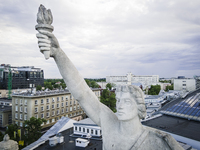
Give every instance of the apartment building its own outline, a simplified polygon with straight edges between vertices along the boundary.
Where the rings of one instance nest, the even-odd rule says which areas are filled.
[[[174,90],[175,90],[179,91],[177,90],[183,91],[181,90],[186,91],[192,91],[196,89],[196,83],[195,79],[185,78],[177,78],[179,79],[174,79]]]
[[[0,98],[0,127],[4,127],[3,128],[12,123],[12,101],[8,99],[4,98]]]
[[[16,93],[12,95],[12,123],[15,123],[22,127],[25,120],[29,120],[32,117],[39,118],[43,118],[47,120],[46,124],[42,124],[43,128],[51,126],[54,124],[63,116],[71,118],[75,120],[81,120],[81,119],[86,117],[84,110],[83,110],[79,104],[68,90],[63,90],[57,91],[59,90],[55,91],[50,91],[31,93],[20,93],[18,94]],[[96,95],[99,99],[100,95],[100,89],[92,89],[92,90]]]
[[[159,76],[157,75],[134,75],[131,73],[127,73],[127,75],[125,76],[107,76],[106,78],[106,82],[109,83],[113,83],[117,85],[122,84],[120,85],[126,84],[130,85],[136,83],[141,83],[144,87],[142,88],[146,88],[146,86],[147,86],[158,83],[159,81]]]

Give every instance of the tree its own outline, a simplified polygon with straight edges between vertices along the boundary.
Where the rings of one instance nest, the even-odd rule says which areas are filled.
[[[61,83],[62,89],[65,89],[67,87],[65,83]]]
[[[41,131],[42,127],[41,124],[47,121],[44,119],[31,117],[30,120],[28,120],[24,121],[24,125],[23,128],[26,133],[27,134],[24,134],[25,143],[28,145],[32,143],[40,138],[42,134]]]
[[[174,84],[170,85],[167,85],[165,91],[172,90],[174,90],[173,85]]]
[[[161,89],[160,85],[151,85],[151,87],[148,92],[149,95],[158,95]]]
[[[116,112],[116,102],[115,93],[111,92],[107,89],[104,89],[101,96],[100,97],[100,102],[101,102],[107,106],[114,112]]]
[[[115,84],[113,83],[107,83],[106,85],[106,89],[107,89],[111,90],[113,86],[114,88]]]
[[[86,82],[89,87],[95,88],[99,88],[99,85],[94,81],[92,80],[91,82],[89,79],[85,79]]]
[[[51,83],[52,82],[44,82],[44,86],[46,90],[47,88],[51,90],[53,89],[53,87]]]
[[[0,141],[3,141],[4,134],[0,131]]]
[[[17,141],[19,141],[19,136],[17,130],[18,132],[19,126],[16,124],[10,124],[12,125],[8,125],[7,130],[6,128],[5,134],[8,134],[10,138],[11,139]],[[14,136],[14,131],[16,134],[16,139]]]
[[[42,90],[42,86],[41,85],[37,85],[36,87],[36,91],[41,91]]]

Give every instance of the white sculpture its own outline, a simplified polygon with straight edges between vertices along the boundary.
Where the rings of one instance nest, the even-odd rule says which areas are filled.
[[[50,56],[53,57],[66,84],[68,88],[71,92],[75,98],[80,104],[86,113],[96,124],[100,126],[102,130],[103,146],[103,150],[137,150],[135,149],[144,150],[172,150],[170,149],[179,150],[184,149],[178,144],[174,138],[167,134],[161,133],[160,131],[147,128],[143,127],[140,121],[140,119],[144,118],[146,114],[146,108],[145,110],[143,91],[142,93],[141,89],[135,86],[119,86],[116,91],[117,107],[117,116],[106,106],[100,102],[96,96],[91,90],[70,60],[62,50],[59,45],[57,40],[53,33],[46,30],[40,29],[37,35],[39,46],[41,52],[50,51]]]
[[[0,150],[18,150],[19,148],[18,147],[18,143],[16,141],[12,140],[10,140],[10,138],[8,134],[7,133],[4,137],[2,142],[0,142]]]

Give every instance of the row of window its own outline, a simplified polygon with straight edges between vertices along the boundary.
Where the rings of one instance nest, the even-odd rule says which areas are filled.
[[[24,108],[24,112],[27,113],[27,107],[25,107],[21,106],[20,108],[19,106],[19,111],[22,112],[23,112],[23,108]],[[18,106],[15,106],[15,111],[18,111]]]
[[[78,105],[77,107],[75,106],[74,105],[73,109],[75,112],[77,108],[78,111],[80,108]],[[39,112],[38,107],[35,107],[35,113]],[[46,107],[46,110],[50,110],[50,108],[48,104]],[[41,110],[41,112],[44,111],[44,107],[42,105]],[[53,104],[51,109],[54,109],[55,108]],[[57,104],[57,108],[60,108],[59,105],[60,104]],[[64,108],[67,110],[65,111],[68,112],[68,108]],[[72,107],[70,107],[70,111],[72,111]],[[20,108],[20,112],[22,112],[21,107]],[[65,109],[63,108],[62,108],[63,111]],[[18,111],[17,109],[16,111]],[[26,110],[27,112],[27,109]]]
[[[18,119],[23,120],[23,114],[19,114],[19,119],[18,117],[18,113],[15,113],[15,119]],[[24,120],[27,120],[27,115],[24,115]]]
[[[23,99],[20,99],[18,103],[18,99],[15,99],[15,104],[18,104],[23,105]],[[27,100],[24,100],[24,105],[27,105]]]
[[[81,111],[72,113],[66,115],[66,117],[71,117],[76,116],[84,113],[82,112],[84,111]],[[45,118],[44,114],[45,115],[43,112],[39,117],[37,113],[35,116],[35,118],[41,117],[39,118]],[[50,112],[47,112],[46,115],[47,118],[50,117]],[[52,111],[51,115],[52,113],[52,116],[55,116],[55,111]],[[57,112],[56,110],[57,115],[61,114],[60,113],[59,109]],[[61,112],[64,111],[63,109]],[[57,118],[58,118],[58,117],[57,116]]]
[[[75,126],[74,129],[74,131],[84,132],[85,133],[89,133],[93,135],[99,135],[100,137],[101,133],[101,130],[96,129],[98,130],[85,128],[83,127],[79,127]]]
[[[39,100],[35,100],[35,105],[38,105],[39,104]],[[40,103],[41,102],[40,104],[44,104],[44,99],[41,99]],[[50,103],[50,99],[46,99],[46,103]],[[57,102],[61,101],[60,100],[60,97],[57,97]],[[52,103],[56,102],[55,101],[55,98],[52,98]],[[61,97],[61,100],[64,101],[64,97]],[[68,100],[68,96],[66,96],[66,100]],[[70,99],[72,99],[72,97],[70,94]],[[74,104],[76,104],[76,102],[74,99]],[[71,104],[71,101],[70,102]]]

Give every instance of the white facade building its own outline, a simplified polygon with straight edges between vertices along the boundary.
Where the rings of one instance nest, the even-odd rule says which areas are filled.
[[[126,84],[130,85],[134,83],[140,83],[145,86],[142,88],[146,88],[149,85],[155,84],[159,82],[159,75],[134,75],[131,73],[127,73],[127,75],[125,76],[107,76],[106,78],[106,82],[109,83],[113,83],[117,85],[122,84],[120,85]]]
[[[186,78],[182,79],[174,79],[174,90],[179,90],[182,91],[180,90],[188,91],[192,91],[196,89],[196,83],[195,79],[189,79]]]

